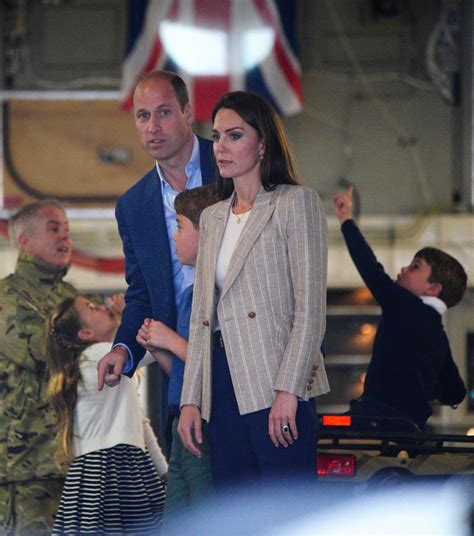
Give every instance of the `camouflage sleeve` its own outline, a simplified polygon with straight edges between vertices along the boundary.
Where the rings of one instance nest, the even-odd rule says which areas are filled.
[[[17,296],[3,293],[0,297],[0,361],[10,361],[31,371],[36,372],[44,367],[45,340],[44,331],[45,322],[40,312],[35,310],[33,305],[21,303]]]

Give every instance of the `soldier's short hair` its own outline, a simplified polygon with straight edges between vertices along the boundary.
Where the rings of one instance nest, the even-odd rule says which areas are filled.
[[[15,248],[20,249],[19,238],[22,233],[32,233],[36,222],[36,218],[40,210],[45,207],[53,206],[65,212],[65,208],[57,199],[50,198],[27,204],[22,207],[9,219],[8,226],[10,241]]]

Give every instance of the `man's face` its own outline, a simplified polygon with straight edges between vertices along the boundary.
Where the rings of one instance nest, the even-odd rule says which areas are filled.
[[[145,151],[158,162],[170,160],[179,156],[181,151],[185,150],[186,143],[192,135],[191,127],[192,121],[191,107],[187,103],[182,111],[177,98],[168,80],[161,80],[149,79],[140,83],[137,87],[134,94],[134,113],[135,123],[140,142]]]
[[[181,264],[194,266],[196,262],[199,238],[199,229],[196,229],[191,220],[185,216],[178,214],[176,218],[177,224],[177,229],[173,236],[176,254]]]
[[[35,219],[34,226],[31,232],[22,232],[19,238],[20,248],[27,253],[31,253],[40,259],[49,264],[57,266],[65,266],[69,264],[72,251],[72,246],[69,231],[69,225],[66,215],[63,210],[55,206],[44,206],[39,210]]]
[[[101,342],[112,342],[118,327],[118,321],[111,310],[104,305],[97,305],[85,298],[80,296],[75,299],[75,306],[82,324],[82,329],[78,336],[86,334],[85,341],[90,337],[90,341]]]
[[[408,290],[417,296],[429,295],[433,295],[431,290],[435,284],[428,282],[431,275],[431,267],[424,259],[415,257],[408,267],[402,267],[401,271],[396,280],[397,284]]]

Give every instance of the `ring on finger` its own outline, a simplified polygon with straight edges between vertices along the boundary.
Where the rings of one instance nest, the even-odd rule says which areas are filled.
[[[290,430],[288,424],[286,424],[282,426],[282,431],[285,433],[289,433]]]

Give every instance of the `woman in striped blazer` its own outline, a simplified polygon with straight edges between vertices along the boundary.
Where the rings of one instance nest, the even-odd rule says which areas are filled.
[[[186,447],[198,457],[202,440],[201,418],[209,422],[209,441],[214,481],[217,489],[245,481],[259,481],[276,478],[315,476],[317,425],[313,398],[328,391],[329,387],[320,349],[325,330],[327,251],[327,225],[319,197],[315,191],[298,185],[294,171],[293,160],[280,119],[266,101],[256,94],[238,91],[224,94],[213,111],[213,147],[218,170],[218,188],[222,201],[206,209],[201,216],[199,252],[197,262],[189,345],[181,402],[180,435]]]

